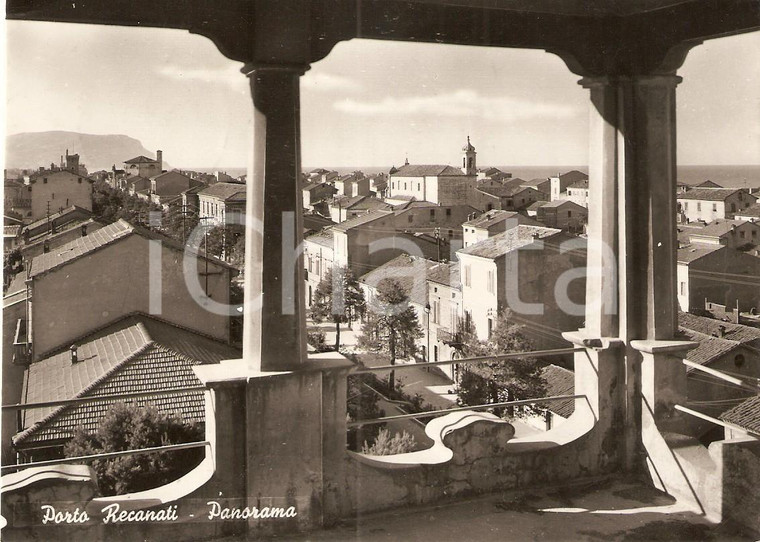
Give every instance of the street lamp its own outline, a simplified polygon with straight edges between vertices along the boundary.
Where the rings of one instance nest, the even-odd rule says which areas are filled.
[[[426,346],[423,352],[423,362],[427,362],[427,356],[429,351],[430,341],[429,331],[430,329],[430,315],[431,307],[429,303],[425,304],[424,311],[426,314],[427,329],[426,336]],[[425,369],[429,371],[429,366]]]

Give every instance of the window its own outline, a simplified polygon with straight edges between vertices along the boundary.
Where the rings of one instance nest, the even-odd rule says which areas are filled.
[[[489,270],[488,272],[487,279],[487,291],[490,293],[494,293],[495,287],[495,274],[493,270]]]
[[[489,340],[492,336],[493,328],[493,322],[492,318],[488,318],[487,322],[488,332],[488,336]]]
[[[740,367],[744,364],[745,360],[745,359],[743,354],[737,354],[734,359],[734,362],[736,367]]]
[[[439,361],[438,358],[438,346],[436,345],[434,345],[433,350],[433,355],[434,353],[433,359],[434,357],[433,361]]]
[[[438,301],[434,299],[431,314],[432,312],[432,319],[433,323],[439,323],[440,319],[440,306]]]
[[[434,221],[435,217],[435,209],[430,209],[430,218],[431,222]]]
[[[55,195],[53,192],[51,195],[51,199],[55,200],[53,199],[55,199]]]
[[[421,191],[421,185],[418,181],[417,186],[417,191]]]
[[[447,217],[451,216],[451,208],[447,208],[446,211],[446,215]]]
[[[413,221],[413,216],[414,215],[410,214],[408,216],[408,223],[412,223]]]
[[[680,281],[680,295],[686,295],[686,282],[682,281],[681,283]]]
[[[712,207],[713,212],[717,212],[718,208],[717,203],[713,203]]]
[[[568,218],[572,217],[572,211],[568,211],[567,214]]]
[[[78,184],[82,184],[82,178],[78,178]]]
[[[465,265],[464,270],[464,285],[468,287],[472,286],[471,285],[471,266],[469,265]]]
[[[701,202],[697,202],[697,211],[700,212],[701,212]]]
[[[404,182],[404,190],[407,190],[407,184],[408,183]]]
[[[47,184],[48,180],[46,177],[44,178],[43,179],[43,184]]]
[[[688,202],[685,202],[684,201],[683,206],[684,211],[688,211]]]
[[[745,233],[744,231],[740,231],[740,236],[743,240],[745,237]]]

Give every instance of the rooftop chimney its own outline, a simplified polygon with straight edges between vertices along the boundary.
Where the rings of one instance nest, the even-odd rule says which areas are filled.
[[[79,360],[78,361],[77,346],[74,344],[70,346],[70,355],[72,364],[76,364]]]
[[[719,325],[718,328],[718,337],[725,337],[726,331],[726,326],[724,325]]]

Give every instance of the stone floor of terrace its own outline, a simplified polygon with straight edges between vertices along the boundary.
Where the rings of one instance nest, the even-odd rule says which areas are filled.
[[[350,541],[372,542],[377,541],[434,542],[475,540],[480,541],[647,541],[707,541],[723,542],[758,540],[755,536],[731,524],[715,524],[675,503],[671,497],[643,483],[633,480],[602,480],[596,483],[567,487],[503,492],[429,506],[409,507],[364,515],[356,519],[322,531],[284,537],[276,540],[311,541]],[[243,542],[246,537],[227,537],[216,542]]]

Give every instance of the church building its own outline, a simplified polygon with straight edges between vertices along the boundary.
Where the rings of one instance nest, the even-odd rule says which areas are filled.
[[[468,136],[466,145],[462,149],[461,169],[448,165],[416,165],[407,163],[391,174],[388,193],[387,202],[393,204],[405,203],[411,201],[425,201],[445,206],[459,204],[468,204],[475,198],[475,188],[477,181],[477,174],[476,151]]]

